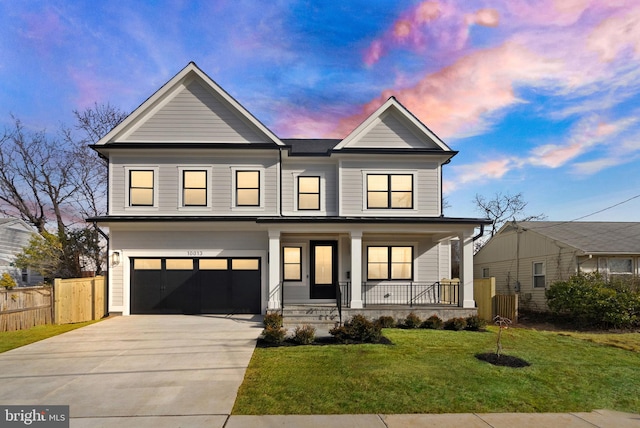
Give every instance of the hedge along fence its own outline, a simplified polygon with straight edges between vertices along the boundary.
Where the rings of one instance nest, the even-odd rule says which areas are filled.
[[[100,319],[106,315],[106,308],[105,304],[106,296],[106,282],[104,276],[96,276],[98,277],[73,279],[54,279],[54,312],[55,316],[54,320],[55,324],[65,324],[81,322]]]
[[[12,331],[26,329],[30,328],[34,326],[52,323],[52,291],[51,287],[46,287],[38,286],[36,287],[24,287],[9,289],[0,289],[0,331]]]

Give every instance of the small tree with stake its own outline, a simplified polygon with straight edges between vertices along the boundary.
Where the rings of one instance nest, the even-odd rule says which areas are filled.
[[[496,354],[500,358],[502,351],[501,334],[503,329],[507,329],[513,322],[508,318],[497,315],[493,320],[495,324],[499,327],[497,339],[497,343]]]

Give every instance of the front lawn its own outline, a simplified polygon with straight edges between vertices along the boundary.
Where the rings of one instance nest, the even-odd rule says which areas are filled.
[[[604,345],[552,332],[513,328],[503,331],[503,353],[527,360],[532,366],[523,368],[498,367],[474,358],[475,354],[494,351],[497,328],[491,326],[487,332],[385,329],[384,334],[394,345],[342,345],[256,348],[235,404],[232,414],[340,414],[375,413],[399,414],[410,413],[564,412],[587,411],[604,408],[630,412],[640,412],[640,353]]]
[[[0,353],[48,338],[54,336],[94,323],[99,321],[90,321],[86,322],[60,325],[51,325],[53,324],[36,326],[29,329],[23,330],[4,332],[0,332]]]

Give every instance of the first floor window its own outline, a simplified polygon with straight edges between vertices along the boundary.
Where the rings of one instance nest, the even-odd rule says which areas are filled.
[[[130,206],[153,206],[154,202],[154,170],[129,170],[129,202]]]
[[[207,172],[202,170],[183,170],[183,206],[207,206]]]
[[[284,267],[283,278],[286,281],[302,281],[301,258],[301,247],[284,247],[283,252],[283,263]]]
[[[631,258],[608,258],[607,262],[608,266],[608,273],[611,275],[633,275],[633,262]]]
[[[260,171],[236,171],[236,206],[260,206]]]
[[[367,248],[367,276],[368,280],[411,280],[413,271],[413,247],[409,246],[371,246]]]
[[[533,288],[545,288],[545,268],[543,262],[533,262]]]
[[[490,269],[488,268],[483,268],[482,271],[482,277],[485,278],[489,278],[490,276]]]

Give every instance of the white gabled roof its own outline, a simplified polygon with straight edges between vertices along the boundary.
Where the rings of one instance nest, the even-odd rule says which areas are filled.
[[[444,142],[402,105],[396,98],[392,96],[345,138],[333,149],[336,151],[346,148],[365,148],[365,146],[357,144],[383,122],[385,118],[391,115],[400,120],[406,128],[410,131],[417,137],[424,141],[424,148],[434,148],[450,152],[451,150]],[[387,148],[398,148],[395,146],[390,146]],[[381,148],[379,145],[375,148]]]
[[[280,147],[285,145],[280,139],[205,73],[193,62],[191,62],[138,107],[124,120],[97,142],[96,146],[112,143],[131,133],[139,123],[153,114],[154,109],[158,109],[160,105],[188,84],[196,80],[208,90],[212,92],[222,100],[224,104],[252,126],[258,133],[263,135],[267,141],[271,141]]]

